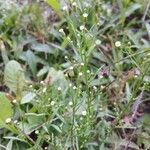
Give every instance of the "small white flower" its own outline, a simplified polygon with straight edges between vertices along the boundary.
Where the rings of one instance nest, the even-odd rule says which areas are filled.
[[[11,118],[7,118],[5,121],[6,123],[10,123],[11,122]]]
[[[101,111],[104,109],[101,107],[98,109]]]
[[[84,63],[81,63],[81,66],[84,66]]]
[[[72,87],[72,84],[70,82],[69,87]]]
[[[64,31],[62,28],[60,29],[59,30],[60,33],[64,33]]]
[[[87,70],[88,75],[90,72],[90,70]]]
[[[77,6],[77,4],[78,3],[74,2],[73,1],[72,6]]]
[[[68,69],[73,70],[73,66],[72,66]]]
[[[68,56],[65,56],[65,59],[68,59]]]
[[[101,42],[98,38],[95,42],[96,45],[100,45],[101,43]]]
[[[97,87],[95,86],[93,86],[93,88],[96,92],[97,91]]]
[[[79,76],[82,76],[84,74],[81,72],[80,71]]]
[[[60,87],[57,88],[59,92],[60,91],[63,89]]]
[[[17,124],[18,122],[18,120],[14,120],[14,124]]]
[[[17,102],[17,100],[15,99],[12,101],[15,105]]]
[[[85,29],[85,27],[86,26],[82,25],[79,27],[81,31]]]
[[[131,45],[131,42],[130,41],[126,44]]]
[[[74,91],[76,89],[78,88],[75,86],[73,86]]]
[[[44,90],[41,92],[45,93],[47,89],[46,87],[42,89]]]
[[[102,79],[103,77],[103,75],[99,75],[99,78]]]
[[[43,148],[46,150],[49,148],[47,147]]]
[[[116,47],[120,47],[121,46],[121,42],[120,41],[116,41],[115,44]]]
[[[33,88],[33,85],[28,86],[31,88]]]
[[[87,112],[86,111],[82,111],[82,115],[85,116],[86,116]]]
[[[66,5],[67,6],[63,6],[62,10],[65,11],[69,10],[68,9],[68,6]]]
[[[139,75],[134,75],[135,78],[139,77],[137,76]]]
[[[74,104],[71,102],[69,102],[69,105],[72,106]]]
[[[87,12],[86,14],[85,12],[83,15],[84,18],[87,18],[88,16]]]
[[[39,134],[39,130],[37,130],[36,129],[35,134]]]
[[[106,87],[102,85],[101,85],[100,89],[101,87],[101,91],[102,90]]]
[[[50,105],[51,103],[51,106],[53,106],[55,105],[55,101],[51,101]]]
[[[78,32],[77,36],[80,37],[80,34]],[[81,44],[77,43],[77,47],[78,46]]]
[[[44,84],[44,81],[41,81],[40,84]]]

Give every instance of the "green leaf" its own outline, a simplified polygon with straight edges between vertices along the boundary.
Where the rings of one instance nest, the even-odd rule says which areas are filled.
[[[36,57],[32,51],[28,50],[26,54],[27,62],[31,70],[33,75],[36,76],[37,71],[36,64],[37,66],[37,62]]]
[[[13,145],[13,140],[10,140],[7,145],[6,150],[11,150]]]
[[[50,46],[48,44],[34,43],[31,45],[31,49],[35,50],[33,51],[42,52],[54,54],[54,49]]]
[[[46,0],[46,1],[52,8],[53,9],[55,10],[53,11],[59,12],[60,10],[60,6],[57,0]]]
[[[17,98],[18,99],[19,99],[22,93],[23,88],[25,85],[25,81],[24,72],[21,66],[17,61],[13,60],[10,60],[12,61],[9,61],[5,67],[4,75],[4,79],[6,86],[8,86],[10,90],[14,92],[16,94]]]
[[[56,125],[52,124],[51,125],[54,129],[60,133],[62,133],[61,129]]]
[[[23,96],[23,97],[21,101],[21,104],[29,103],[33,100],[36,95],[35,93],[31,92],[27,93]]]
[[[13,112],[12,105],[8,99],[5,95],[4,93],[0,93],[0,127],[4,127],[5,126],[5,122],[7,118],[11,118],[13,114]]]

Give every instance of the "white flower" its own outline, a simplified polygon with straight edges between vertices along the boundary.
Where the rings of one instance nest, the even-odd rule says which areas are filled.
[[[102,85],[101,85],[100,89],[101,87],[101,91],[102,90],[106,87]]]
[[[37,130],[36,129],[35,134],[39,134],[39,130]]]
[[[69,105],[72,106],[74,104],[71,102],[69,102]]]
[[[84,63],[81,63],[81,66],[84,66]]]
[[[101,111],[104,109],[101,107],[98,109]]]
[[[44,84],[44,81],[41,81],[40,84]]]
[[[88,75],[90,72],[90,70],[87,70]]]
[[[102,79],[103,77],[103,75],[99,75],[99,78]]]
[[[54,106],[55,102],[56,101],[51,101],[50,105],[51,103],[51,106]]]
[[[57,91],[61,91],[62,90],[61,87],[56,88],[59,90]]]
[[[49,148],[47,147],[43,148],[46,150]]]
[[[76,89],[78,88],[75,86],[73,86],[74,91]]]
[[[86,111],[82,111],[82,115],[85,116],[86,116],[87,112]]]
[[[42,89],[44,90],[41,92],[45,93],[47,89],[46,87]]]
[[[126,44],[131,45],[131,42],[130,41]]]
[[[80,71],[79,76],[82,76],[84,74],[81,72]]]
[[[33,85],[28,86],[31,88],[33,88]]]
[[[95,86],[93,86],[93,88],[96,92],[97,91],[97,87]]]
[[[84,18],[87,18],[88,16],[87,12],[86,14],[85,12],[83,15]]]
[[[17,100],[15,99],[12,101],[15,105],[17,102]]]
[[[77,6],[77,3],[75,2],[72,3],[73,6]]]
[[[73,66],[72,66],[68,69],[73,70]]]
[[[17,124],[18,122],[18,120],[14,120],[14,124]]]
[[[10,123],[11,122],[11,118],[7,118],[5,121],[6,123]]]
[[[79,27],[81,31],[85,29],[85,27],[86,26],[82,25]]]
[[[59,30],[60,33],[64,33],[64,31],[62,28],[60,29]]]
[[[120,41],[116,41],[115,44],[116,47],[120,47],[121,46],[121,42]]]
[[[69,87],[72,87],[72,84],[70,82]]]
[[[63,6],[62,10],[64,11],[68,10],[68,6],[66,5],[67,6]]]
[[[68,59],[68,56],[65,56],[65,59]]]
[[[101,43],[101,42],[98,38],[95,42],[96,45],[100,45]]]

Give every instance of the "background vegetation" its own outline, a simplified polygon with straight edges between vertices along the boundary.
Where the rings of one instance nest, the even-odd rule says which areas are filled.
[[[46,149],[51,150],[149,150],[150,148],[150,89],[150,69],[149,65],[150,57],[150,0],[110,0],[54,0],[38,1],[30,0],[19,1],[7,0],[0,0],[0,95],[0,149],[13,150],[42,150]]]

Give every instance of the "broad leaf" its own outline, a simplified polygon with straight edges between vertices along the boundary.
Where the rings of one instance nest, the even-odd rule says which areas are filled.
[[[53,9],[55,10],[53,11],[59,12],[60,10],[60,6],[58,2],[58,0],[46,0],[46,1],[52,8]]]
[[[11,118],[13,114],[13,111],[12,106],[10,102],[7,97],[6,97],[4,93],[0,93],[0,127],[4,127],[5,126],[5,122],[7,118]]]
[[[4,75],[5,84],[9,87],[9,89],[15,93],[18,99],[19,98],[20,98],[23,88],[25,84],[25,81],[24,72],[21,66],[17,61],[12,60],[8,62],[5,68]]]

